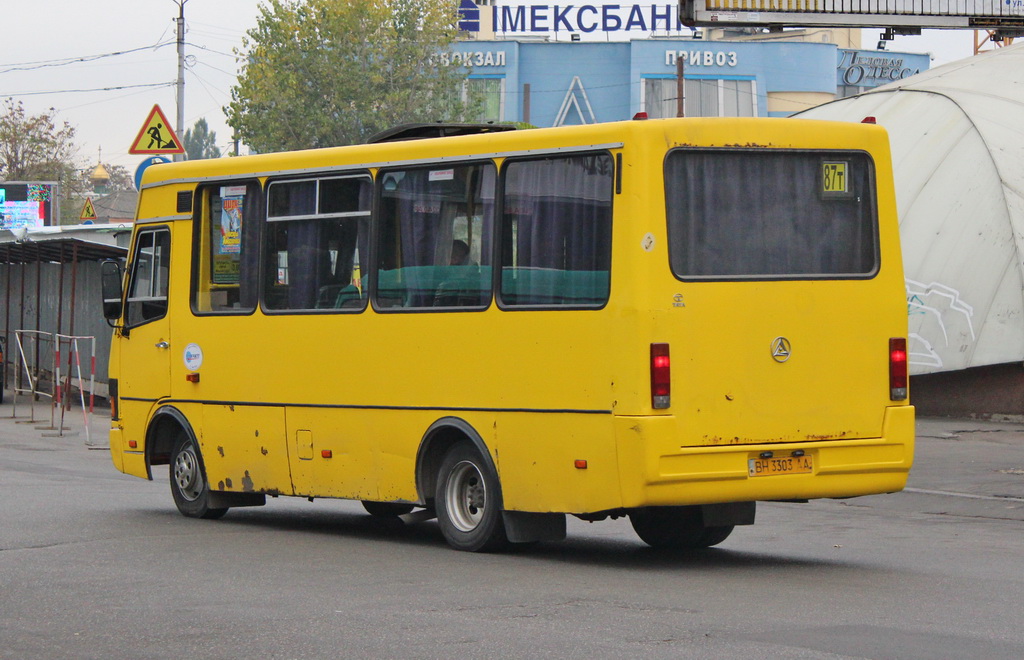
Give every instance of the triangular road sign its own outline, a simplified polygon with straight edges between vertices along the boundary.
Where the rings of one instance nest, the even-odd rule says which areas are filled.
[[[137,154],[168,154],[183,153],[184,149],[181,142],[176,135],[158,105],[154,105],[131,147],[128,153]]]
[[[92,198],[87,198],[81,212],[80,217],[81,220],[94,220],[98,219],[96,213],[93,203]]]

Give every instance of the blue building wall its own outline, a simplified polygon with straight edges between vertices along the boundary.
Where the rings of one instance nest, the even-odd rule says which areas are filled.
[[[833,95],[847,88],[857,92],[928,69],[928,55],[837,49],[834,44],[802,42],[708,42],[690,39],[648,39],[620,42],[463,41],[454,46],[458,58],[471,69],[471,77],[501,78],[504,82],[504,121],[524,121],[524,85],[529,85],[529,123],[539,126],[627,120],[643,107],[645,78],[676,78],[676,59],[684,59],[684,77],[688,80],[729,80],[750,81],[756,97],[756,115],[764,117],[783,113],[768,113],[768,93],[811,92]]]

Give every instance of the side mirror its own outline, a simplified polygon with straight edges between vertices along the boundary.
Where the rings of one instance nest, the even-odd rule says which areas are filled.
[[[123,275],[119,263],[110,259],[101,263],[101,285],[103,304],[103,315],[109,321],[115,321],[120,318],[123,310],[122,300],[123,296],[123,289],[122,285]]]

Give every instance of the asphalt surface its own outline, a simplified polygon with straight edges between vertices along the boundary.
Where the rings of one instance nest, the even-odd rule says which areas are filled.
[[[623,519],[591,525],[571,518],[569,539],[499,556],[451,552],[433,522],[394,526],[369,518],[355,502],[282,498],[262,507],[232,511],[221,521],[197,521],[179,516],[170,500],[165,467],[151,483],[116,473],[106,451],[107,412],[65,411],[61,430],[50,424],[51,408],[38,402],[33,422],[23,399],[14,420],[9,400],[0,411],[0,660],[71,658],[402,658],[500,657],[603,658],[608,657],[693,658],[976,658],[1017,660],[1024,655],[1019,609],[1022,521],[1024,517],[1024,424],[922,418],[919,422],[917,463],[905,493],[804,504],[770,503],[759,507],[757,525],[740,529],[718,549],[683,557],[646,549]]]

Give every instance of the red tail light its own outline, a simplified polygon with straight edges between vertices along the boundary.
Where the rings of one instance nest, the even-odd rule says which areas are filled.
[[[665,343],[652,343],[650,347],[650,364],[652,405],[653,409],[666,409],[670,406],[671,382],[669,344]]]
[[[890,397],[894,402],[908,399],[908,365],[907,342],[905,338],[899,337],[889,339],[890,391]]]

